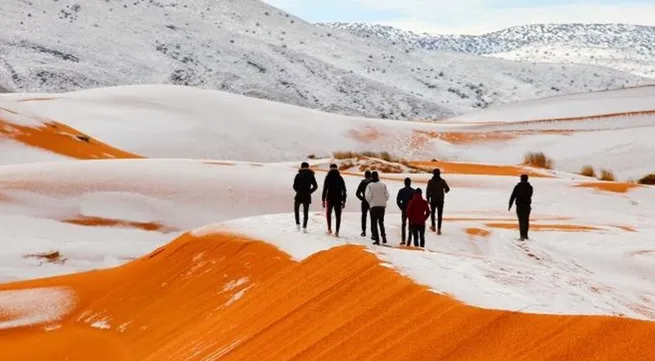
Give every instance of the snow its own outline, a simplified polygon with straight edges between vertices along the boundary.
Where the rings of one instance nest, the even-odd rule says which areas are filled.
[[[235,293],[225,304],[225,306],[228,306],[234,303],[240,299],[244,296],[247,290],[247,288],[245,288]]]
[[[605,117],[600,120],[522,123],[516,122],[473,124],[456,120],[446,124],[397,122],[339,116],[221,92],[169,86],[140,86],[111,88],[55,95],[53,100],[25,102],[25,113],[52,116],[114,146],[159,159],[95,160],[0,165],[0,282],[8,282],[116,266],[145,255],[189,230],[197,237],[226,230],[274,244],[298,262],[319,251],[347,244],[361,245],[377,255],[381,263],[438,292],[476,306],[526,312],[565,314],[601,314],[655,320],[655,284],[651,276],[655,270],[652,247],[655,189],[641,186],[626,193],[611,193],[575,186],[586,178],[558,171],[555,178],[534,179],[533,225],[591,226],[599,229],[576,232],[532,230],[532,241],[522,244],[514,241],[517,231],[494,228],[489,222],[516,223],[513,213],[505,213],[508,197],[517,177],[443,174],[453,190],[447,195],[444,237],[428,234],[427,251],[403,250],[390,247],[372,247],[369,239],[359,237],[359,203],[353,196],[361,177],[345,175],[348,196],[340,239],[327,236],[318,193],[314,197],[308,235],[300,233],[293,226],[291,185],[301,159],[311,152],[319,155],[338,150],[386,150],[415,159],[445,158],[516,163],[524,149],[544,149],[566,168],[588,161],[615,167],[625,173],[646,171],[655,150],[648,136],[655,122],[650,115]],[[457,145],[434,139],[416,151],[406,144],[415,130],[475,132],[572,129],[580,131],[569,135],[542,132],[497,143]],[[11,313],[5,327],[57,321],[65,312],[61,296],[54,297],[58,312],[41,312],[53,296],[0,293],[0,314]],[[629,102],[631,111],[647,104],[653,88],[644,87],[609,94],[618,100],[602,109],[610,112]],[[398,245],[400,216],[391,201],[387,215],[389,242]],[[576,102],[567,103],[565,97],[542,100],[564,115],[583,111]],[[234,303],[247,292],[247,278],[226,285]],[[607,102],[606,93],[571,97],[593,108],[596,103]],[[88,324],[103,329],[112,326],[102,315],[82,315]],[[392,196],[401,188],[405,173],[385,180]],[[119,223],[92,227],[73,223],[96,219]],[[490,231],[489,237],[473,237],[466,232],[471,227]],[[198,252],[186,276],[191,277],[205,256]],[[414,182],[424,188],[429,175],[413,174]],[[58,251],[61,259],[53,261],[34,256]],[[19,303],[36,309],[11,311]],[[320,167],[332,159],[318,159],[310,162]],[[531,116],[526,105],[516,104],[526,112],[516,118]],[[326,173],[317,170],[319,186]],[[138,226],[161,226],[148,232]],[[40,302],[20,302],[23,296]],[[20,99],[30,95],[14,95],[9,98]],[[352,136],[352,130],[367,133]]]
[[[22,290],[4,291],[0,291],[0,317],[0,330],[30,326],[52,322],[59,320],[72,310],[75,304],[75,296],[71,291],[65,288],[57,287],[49,288],[37,288]]]
[[[29,146],[7,137],[0,136],[0,165],[32,163],[47,162],[53,162],[71,160],[70,158],[39,148]]]
[[[385,263],[437,292],[449,294],[464,302],[479,306],[532,312],[625,315],[636,318],[653,319],[655,285],[649,276],[655,269],[655,263],[649,252],[652,244],[655,190],[645,188],[618,195],[573,187],[578,179],[534,179],[535,192],[533,223],[582,225],[599,227],[601,231],[570,233],[554,231],[532,233],[534,240],[522,246],[513,241],[516,231],[491,229],[491,235],[484,239],[471,238],[464,230],[469,227],[482,227],[495,219],[515,223],[512,213],[505,214],[508,194],[517,179],[510,177],[445,175],[453,190],[447,197],[446,217],[488,219],[476,221],[446,221],[444,238],[428,235],[428,252],[410,251],[383,247],[371,248],[368,239],[359,237],[359,203],[351,198],[360,177],[346,176],[349,198],[340,239],[326,236],[320,203],[314,198],[308,236],[296,231],[290,213],[292,194],[290,184],[296,171],[293,166],[281,164],[254,166],[244,163],[227,166],[207,164],[202,160],[108,160],[10,166],[0,167],[1,193],[13,197],[0,208],[2,223],[0,240],[7,240],[2,249],[2,276],[22,279],[81,270],[108,267],[147,253],[175,237],[177,233],[165,234],[132,229],[84,227],[57,222],[78,214],[84,203],[91,199],[91,215],[115,215],[107,210],[125,209],[124,215],[132,221],[157,221],[166,226],[197,230],[192,233],[199,236],[225,230],[244,234],[276,245],[296,259],[301,260],[321,250],[346,244],[358,244],[368,247]],[[58,249],[68,260],[62,264],[28,264],[23,254]],[[398,241],[399,213],[392,207],[387,216],[389,240],[395,245]],[[402,174],[397,181],[386,181],[393,195],[401,188]],[[619,226],[635,227],[635,233],[624,232]],[[417,181],[426,179],[425,175],[411,175]],[[266,189],[262,188],[261,179],[266,179]],[[233,297],[242,297],[243,289]]]
[[[461,121],[508,122],[549,119],[582,117],[599,116],[628,112],[655,111],[653,101],[655,94],[655,86],[646,86],[610,91],[585,93],[541,99],[497,106],[484,110],[470,113],[449,119],[449,121]]]
[[[43,120],[37,118],[28,114],[25,114],[25,107],[16,102],[4,97],[0,97],[0,121],[8,123],[10,126],[14,125],[32,127],[38,127],[43,125]]]
[[[341,116],[264,100],[255,99],[223,92],[171,86],[131,86],[97,89],[65,94],[48,101],[28,102],[30,111],[54,117],[81,131],[121,149],[148,157],[173,158],[222,159],[265,162],[304,159],[308,154],[327,155],[339,150],[372,150],[388,149],[408,155],[425,156],[427,150],[412,150],[406,141],[411,135],[412,129],[428,128],[429,125],[374,119]],[[359,140],[352,132],[366,133],[380,132],[379,139]]]
[[[394,43],[401,47],[409,47],[415,49],[438,50],[481,55],[524,62],[543,62],[561,64],[582,64],[607,67],[646,77],[655,77],[655,64],[651,61],[655,54],[651,45],[655,39],[655,28],[651,26],[620,24],[532,24],[513,27],[481,35],[442,35],[418,34],[388,26],[363,23],[337,23],[319,24],[324,27],[341,29],[365,38],[377,37]]]
[[[104,330],[108,330],[111,329],[111,326],[107,320],[101,320],[99,321],[93,322],[91,325],[91,327]]]
[[[237,280],[234,280],[229,282],[224,286],[223,291],[230,291],[244,285],[248,283],[249,281],[248,277],[244,277]]]
[[[0,53],[4,60],[0,68],[0,87],[20,92],[60,92],[106,86],[133,84],[173,84],[215,89],[345,114],[396,119],[438,119],[490,105],[554,95],[643,84],[651,80],[614,70],[589,66],[521,63],[472,55],[419,50],[374,38],[364,39],[346,32],[317,26],[258,1],[205,0],[189,3],[133,2],[122,4],[104,1],[73,4],[61,1],[30,3],[20,0],[6,0],[1,4],[4,17],[0,27]]]

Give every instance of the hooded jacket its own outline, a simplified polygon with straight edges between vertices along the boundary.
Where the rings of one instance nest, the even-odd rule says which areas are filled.
[[[318,188],[317,182],[316,180],[314,171],[308,168],[301,168],[296,175],[294,179],[293,188],[296,193],[295,200],[301,202],[307,202],[311,203],[311,196]]]
[[[412,199],[409,203],[407,207],[407,212],[406,212],[408,219],[410,225],[424,226],[426,221],[430,215],[430,208],[427,201],[423,198],[421,194],[415,193]]]
[[[365,194],[365,199],[369,204],[371,208],[378,207],[386,207],[387,203],[389,199],[389,193],[387,189],[386,185],[378,180],[372,180],[372,182],[367,186]]]
[[[402,211],[406,210],[409,203],[413,197],[414,195],[415,190],[409,186],[405,186],[404,188],[400,189],[397,195],[396,202],[398,206]]]
[[[527,181],[520,181],[514,188],[510,198],[509,204],[510,208],[516,202],[517,207],[526,207],[530,206],[532,202],[533,188],[531,184]]]
[[[331,169],[326,176],[324,182],[322,196],[322,202],[329,202],[333,204],[340,204],[346,202],[346,187],[345,182],[343,178],[337,169]]]
[[[445,193],[449,193],[450,189],[447,183],[444,179],[439,176],[433,176],[428,182],[426,194],[427,201],[433,204],[440,203],[444,202],[445,197]]]

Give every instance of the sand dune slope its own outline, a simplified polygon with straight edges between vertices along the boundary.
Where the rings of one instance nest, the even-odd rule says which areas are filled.
[[[375,256],[355,246],[343,246],[319,253],[299,263],[291,261],[287,255],[266,244],[223,234],[199,239],[187,235],[139,260],[115,269],[0,286],[0,295],[8,290],[27,290],[37,287],[67,287],[74,295],[75,305],[57,321],[1,330],[3,354],[16,361],[63,360],[170,360],[494,360],[647,360],[650,354],[650,341],[655,335],[655,324],[618,318],[569,316],[547,316],[483,310],[461,304],[447,297],[434,294],[383,266]]]

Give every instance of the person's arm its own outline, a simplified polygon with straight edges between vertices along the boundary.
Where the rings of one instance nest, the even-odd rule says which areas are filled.
[[[424,219],[426,222],[429,218],[431,213],[430,211],[430,208],[427,202],[425,203],[424,204]]]
[[[372,184],[374,183],[369,183],[366,188],[365,193],[365,200],[370,204],[372,197]]]
[[[364,181],[361,181],[356,191],[356,196],[360,201],[364,201],[365,200],[364,196],[366,184]]]
[[[342,194],[342,207],[345,207],[346,202],[347,198],[347,190],[344,178],[342,177],[341,176],[340,180],[342,184],[343,193]]]
[[[297,174],[294,178],[293,186],[293,190],[297,192],[298,190],[299,174]]]
[[[444,187],[445,193],[449,193],[450,192],[450,188],[446,181],[443,179],[442,179]]]
[[[386,185],[387,184],[384,184],[385,199],[385,203],[386,201],[387,203],[390,198],[390,195],[388,191],[388,189]]]
[[[519,185],[515,186],[511,195],[509,202],[509,206],[508,211],[511,210],[511,209],[513,205],[517,195],[518,186]]]
[[[312,175],[311,180],[310,194],[312,194],[318,189],[318,185],[316,179],[314,175]]]
[[[402,197],[401,198],[402,190],[403,189],[399,190],[397,196],[396,201],[398,208],[402,210],[403,206]]]
[[[323,207],[325,207],[325,204],[328,191],[328,177],[326,176],[324,180],[324,182],[322,194],[322,199]]]
[[[532,198],[533,194],[533,187],[530,185],[529,184],[528,191],[528,197],[531,198]]]
[[[430,203],[431,197],[431,184],[432,180],[428,180],[428,182],[426,188],[426,199],[428,203]]]

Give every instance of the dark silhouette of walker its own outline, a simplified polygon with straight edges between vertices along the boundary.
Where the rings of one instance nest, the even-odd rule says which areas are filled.
[[[524,241],[529,239],[528,235],[529,229],[529,219],[531,211],[531,207],[533,192],[533,188],[528,180],[529,178],[527,174],[522,174],[520,177],[520,181],[514,188],[510,198],[508,211],[510,211],[514,203],[516,203],[516,212],[519,223],[520,235],[520,240]]]

